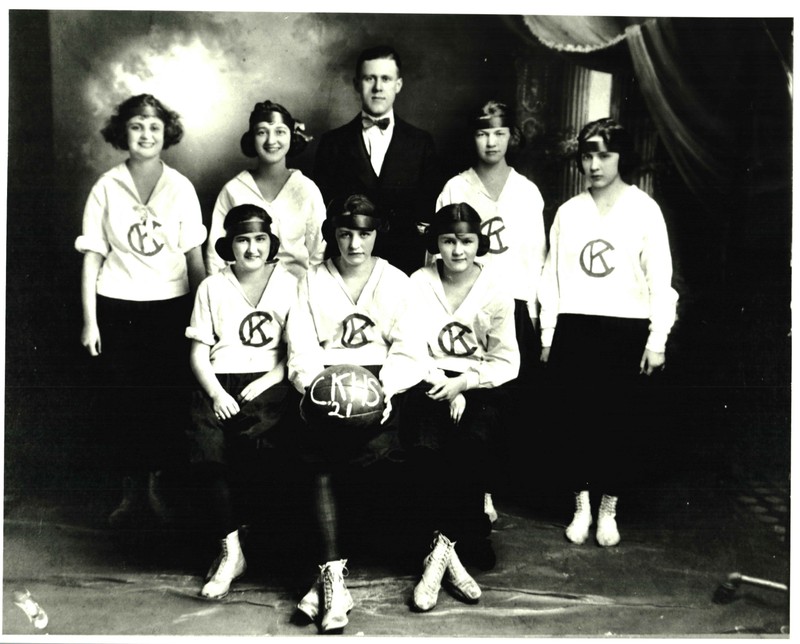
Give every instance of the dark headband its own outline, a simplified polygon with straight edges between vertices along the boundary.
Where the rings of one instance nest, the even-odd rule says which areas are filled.
[[[603,141],[603,146],[601,146],[601,142],[595,141],[584,141],[580,143],[579,149],[581,153],[586,152],[591,152],[612,151]],[[607,148],[604,150],[601,148],[603,147]]]
[[[474,129],[489,129],[505,127],[511,128],[513,124],[511,122],[507,117],[498,115],[485,115],[474,120]]]
[[[435,223],[431,226],[433,234],[438,235],[451,233],[456,234],[472,233],[480,236],[481,233],[480,222],[456,221],[447,221],[445,222],[439,222]]]
[[[364,230],[378,230],[382,227],[383,223],[380,219],[370,215],[356,213],[356,215],[347,212],[331,217],[332,228],[341,227]]]
[[[269,223],[261,219],[251,219],[246,221],[237,222],[225,229],[227,238],[234,238],[239,235],[250,233],[269,233],[271,232]]]

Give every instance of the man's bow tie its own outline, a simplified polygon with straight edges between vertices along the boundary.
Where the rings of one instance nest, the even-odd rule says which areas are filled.
[[[386,117],[378,119],[373,119],[367,116],[362,116],[362,129],[368,129],[371,127],[376,126],[383,130],[387,129],[390,123],[390,118]]]

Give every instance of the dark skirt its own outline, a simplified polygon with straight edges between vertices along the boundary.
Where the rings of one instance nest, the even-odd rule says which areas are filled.
[[[505,388],[475,389],[464,392],[466,403],[465,411],[457,426],[450,417],[449,402],[432,400],[425,394],[431,385],[422,383],[410,391],[404,411],[401,436],[409,461],[409,494],[413,501],[413,517],[417,534],[413,540],[423,542],[435,530],[441,530],[448,538],[458,541],[461,555],[473,548],[486,548],[486,540],[491,530],[491,524],[483,511],[483,495],[489,488],[497,458],[496,450],[499,440],[507,430],[502,411],[508,406],[509,398]]]
[[[187,296],[161,301],[130,301],[97,296],[97,312],[103,350],[98,359],[101,375],[99,391],[103,398],[103,414],[104,434],[113,466],[124,471],[155,470],[180,463],[185,459],[183,437],[188,420],[187,416],[192,380],[189,364],[189,340],[184,336],[191,312],[191,298]]]
[[[339,467],[366,467],[384,459],[400,461],[404,458],[399,437],[400,418],[404,407],[407,391],[395,395],[391,400],[392,408],[390,416],[384,424],[376,424],[367,428],[351,428],[328,424],[323,421],[301,422],[299,426],[298,440],[301,459],[313,469],[327,470]],[[381,368],[381,365],[362,365],[377,378]]]
[[[466,441],[483,444],[489,446],[497,442],[506,430],[502,412],[509,404],[508,392],[504,387],[480,389],[473,389],[463,392],[466,402],[465,412],[457,426],[450,417],[449,402],[431,400],[426,394],[432,385],[426,383],[421,383],[409,391],[404,410],[401,437],[404,448],[411,449],[420,447],[436,451],[447,449],[453,443]]]
[[[520,367],[519,376],[514,382],[519,385],[530,384],[541,371],[539,360],[541,349],[540,335],[534,327],[529,314],[527,302],[520,300],[515,300],[515,307],[514,314],[516,337],[520,355]]]
[[[191,426],[188,432],[190,461],[194,464],[205,463],[217,463],[235,466],[253,459],[257,450],[290,448],[293,432],[291,415],[296,413],[299,395],[287,380],[271,387],[249,402],[241,404],[239,413],[232,418],[223,420],[216,417],[211,398],[201,389],[193,390],[190,410]],[[231,396],[237,399],[244,387],[263,374],[252,373],[248,374],[216,374],[220,383]]]
[[[558,319],[547,367],[550,391],[548,397],[550,431],[556,437],[559,468],[566,486],[576,491],[591,488],[600,493],[617,494],[620,488],[627,485],[641,460],[649,429],[646,423],[647,377],[640,374],[640,364],[649,332],[649,320],[570,314],[561,314]]]

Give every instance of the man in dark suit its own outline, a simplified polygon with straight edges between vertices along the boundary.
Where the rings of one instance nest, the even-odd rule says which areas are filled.
[[[378,46],[362,52],[357,61],[353,85],[361,100],[362,112],[350,122],[322,135],[315,158],[314,178],[327,204],[334,198],[360,193],[369,197],[389,222],[389,231],[378,236],[375,253],[409,274],[424,264],[424,252],[421,234],[434,212],[436,198],[443,183],[432,136],[395,116],[393,108],[396,95],[401,91],[403,84],[401,61],[396,51],[389,46]]]

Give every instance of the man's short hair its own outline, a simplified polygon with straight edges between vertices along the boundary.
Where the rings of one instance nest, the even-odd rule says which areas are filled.
[[[402,65],[400,56],[395,49],[387,45],[380,45],[363,50],[358,57],[355,67],[355,78],[360,78],[362,64],[366,61],[378,59],[391,59],[395,61],[398,69],[398,77],[402,77]]]

